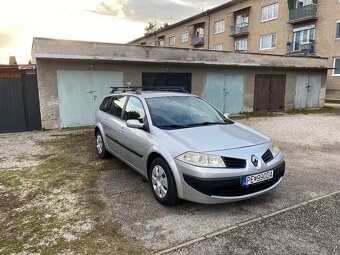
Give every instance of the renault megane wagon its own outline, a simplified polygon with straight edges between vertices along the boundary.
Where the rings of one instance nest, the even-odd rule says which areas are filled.
[[[223,114],[206,101],[199,97],[191,94],[171,91],[144,91],[139,88],[120,88],[105,97],[96,113],[96,121],[95,132],[97,153],[101,159],[111,154],[124,162],[146,178],[156,199],[162,204],[167,206],[175,204],[179,199],[208,204],[231,202],[247,199],[269,192],[281,183],[285,172],[285,162],[282,154],[270,138],[246,126],[229,119],[228,114]]]

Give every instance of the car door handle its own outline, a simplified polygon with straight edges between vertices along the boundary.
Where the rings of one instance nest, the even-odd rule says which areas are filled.
[[[122,133],[124,132],[124,128],[122,127],[117,130]]]

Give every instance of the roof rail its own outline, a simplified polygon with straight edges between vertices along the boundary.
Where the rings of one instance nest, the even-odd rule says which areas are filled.
[[[132,87],[109,87],[112,89],[110,93],[114,93],[118,91],[121,92],[132,92],[137,94],[141,94],[141,91],[169,91],[176,92],[189,93],[186,89],[185,91],[185,86],[136,86]]]

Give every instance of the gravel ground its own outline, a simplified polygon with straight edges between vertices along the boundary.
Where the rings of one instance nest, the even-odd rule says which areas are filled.
[[[283,254],[288,253],[311,254],[339,254],[338,242],[340,229],[339,206],[339,195],[340,163],[340,116],[333,114],[311,114],[309,115],[289,115],[265,118],[255,118],[240,121],[272,137],[284,154],[287,165],[285,179],[281,186],[272,192],[260,197],[241,202],[219,205],[202,205],[184,201],[174,207],[169,208],[161,206],[153,197],[150,188],[140,175],[115,158],[104,161],[95,160],[95,151],[88,143],[80,144],[75,155],[91,158],[93,166],[98,167],[104,163],[96,186],[107,207],[108,212],[119,224],[125,236],[135,238],[151,251],[158,252],[184,243],[184,248],[173,250],[168,254]],[[81,134],[85,131],[50,131],[0,135],[0,174],[18,176],[21,169],[29,167],[33,169],[41,164],[42,156],[52,152],[46,152],[41,142],[65,137],[71,134]],[[293,208],[288,211],[263,219],[261,217],[277,212],[286,208]],[[73,197],[64,197],[59,201],[64,201],[68,206],[72,205]],[[212,237],[208,235],[230,228],[234,230]],[[325,196],[331,193],[336,194],[308,204],[302,203]],[[240,227],[244,222],[260,218],[261,220]],[[70,174],[80,170],[71,164]],[[0,192],[6,192],[6,187],[0,182]],[[199,240],[196,244],[185,243],[194,239]],[[25,188],[36,187],[36,183],[31,183]],[[66,240],[72,241],[73,236],[64,236]],[[56,198],[45,196],[52,203]],[[5,173],[9,171],[18,171],[13,174]],[[25,197],[31,193],[24,191]],[[131,238],[131,247],[135,244]],[[63,195],[65,190],[59,190]],[[77,182],[72,186],[77,187]]]
[[[47,153],[39,143],[44,141],[48,141],[53,139],[57,139],[72,134],[78,134],[82,132],[81,130],[77,131],[71,131],[52,130],[54,131],[38,132],[10,133],[4,134],[0,134],[0,170],[11,169],[18,169],[26,167],[38,166],[41,162],[34,156],[39,155],[43,155]]]

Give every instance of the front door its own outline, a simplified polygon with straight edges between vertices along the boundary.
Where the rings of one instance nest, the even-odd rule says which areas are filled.
[[[228,113],[233,114],[239,113],[243,111],[243,102],[244,80],[244,75],[239,74],[217,73],[209,73],[206,77],[204,95],[205,99],[213,105],[219,110],[224,113]]]

